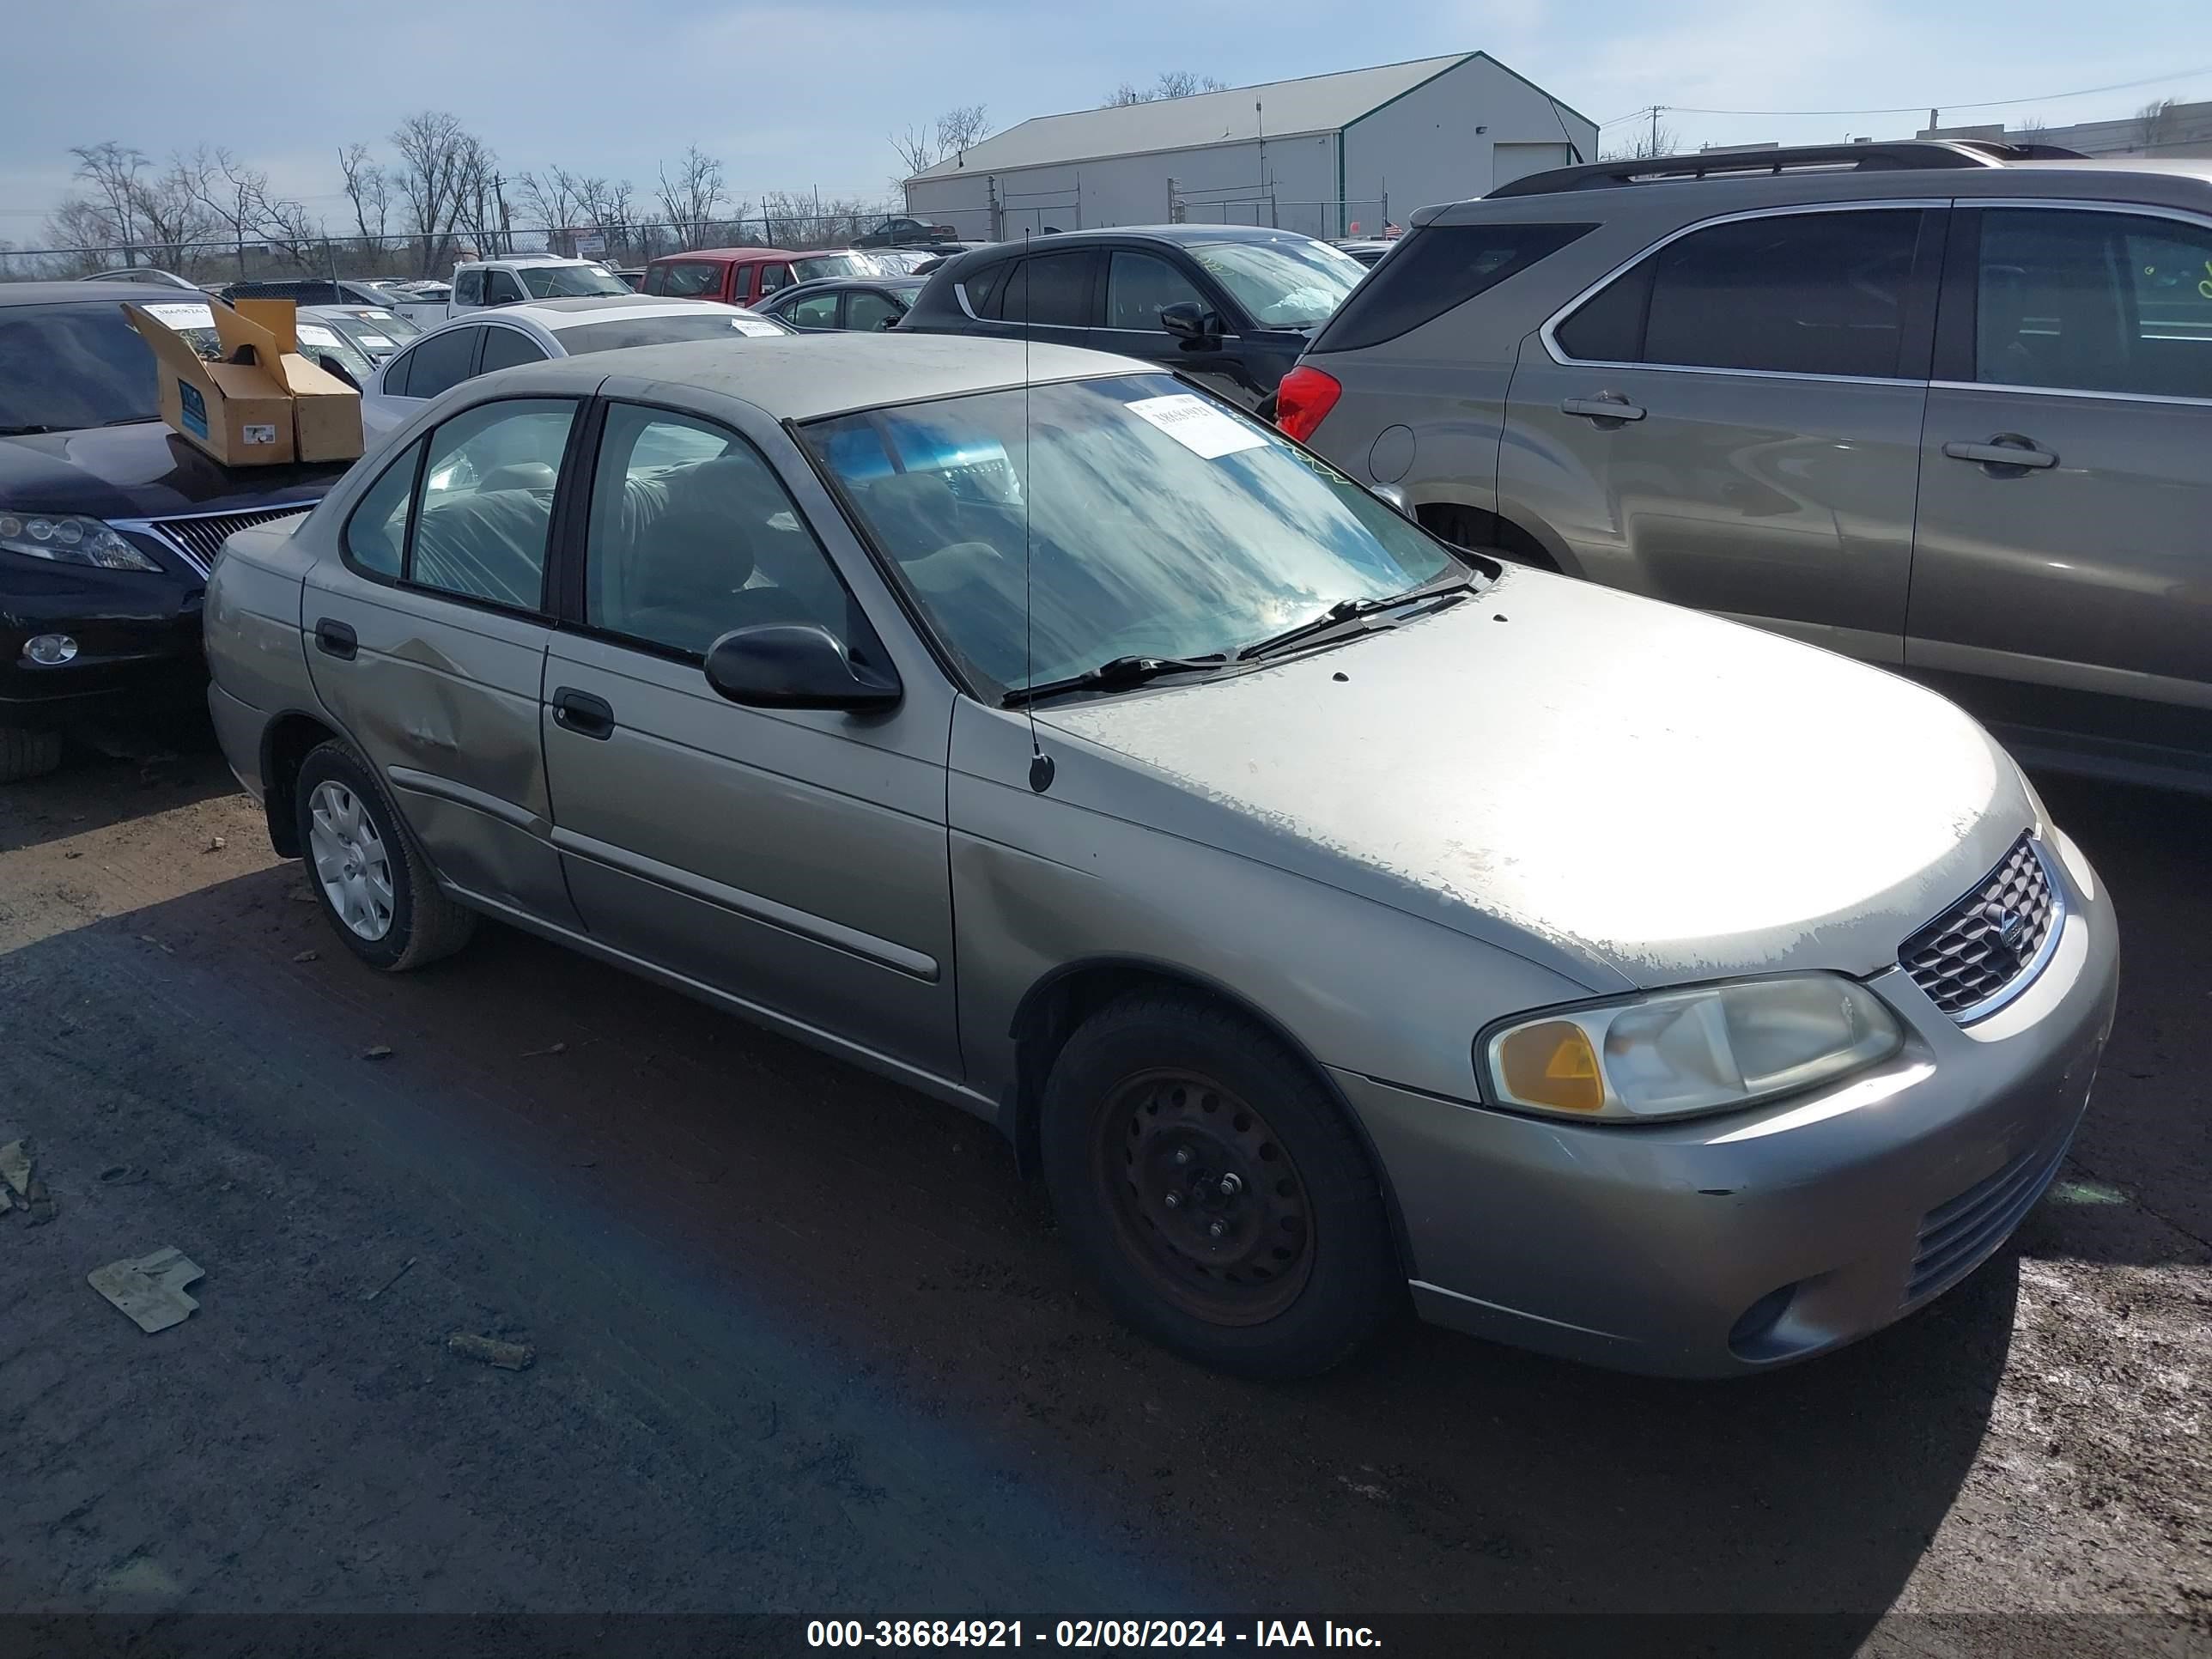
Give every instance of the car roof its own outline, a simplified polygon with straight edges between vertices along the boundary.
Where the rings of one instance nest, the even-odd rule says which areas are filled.
[[[927,284],[928,276],[904,271],[877,275],[855,275],[814,278],[787,286],[771,296],[781,304],[788,295],[854,288],[911,288],[918,290]]]
[[[1001,252],[1010,248],[1094,245],[1120,240],[1136,240],[1185,246],[1242,241],[1261,242],[1285,240],[1310,241],[1317,240],[1298,232],[1270,227],[1183,222],[1178,223],[1111,227],[1063,232],[969,248],[971,253]]]
[[[685,261],[700,261],[729,264],[756,263],[771,260],[792,260],[843,253],[867,252],[844,247],[826,247],[799,250],[756,246],[732,246],[718,248],[692,250],[657,257],[651,264],[660,264]]]
[[[167,283],[126,283],[112,281],[48,281],[0,283],[0,306],[22,306],[86,301],[173,303],[188,291]],[[210,301],[214,297],[199,291],[198,297]]]
[[[750,403],[779,419],[805,421],[836,413],[1015,386],[1109,375],[1161,372],[1157,365],[1079,348],[1019,341],[895,332],[824,333],[745,339],[739,349],[694,343],[641,346],[558,360],[526,370],[531,387],[587,393],[611,375],[696,389]]]
[[[550,266],[599,265],[601,261],[588,258],[542,254],[502,256],[484,259],[459,262],[456,270],[465,270],[472,265],[478,266],[540,267]]]
[[[752,315],[750,312],[718,301],[623,293],[617,295],[574,296],[520,302],[493,307],[471,308],[443,319],[424,333],[441,332],[459,325],[480,325],[493,319],[523,323],[548,333],[618,318],[631,319],[693,314],[701,312]]]

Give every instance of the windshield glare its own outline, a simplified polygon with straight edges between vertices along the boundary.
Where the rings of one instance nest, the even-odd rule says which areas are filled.
[[[515,272],[530,295],[536,298],[577,297],[627,294],[631,291],[624,282],[597,265],[558,266],[521,266]]]
[[[1188,251],[1224,287],[1259,326],[1306,328],[1325,320],[1366,272],[1365,265],[1338,249],[1309,239],[1194,244]]]
[[[64,431],[157,417],[155,362],[152,349],[127,319],[118,303],[93,303],[0,308],[0,432],[43,428]],[[155,305],[205,358],[219,355],[219,342],[205,303],[187,301],[173,306]],[[206,327],[190,327],[195,313],[207,318]]]
[[[733,315],[724,310],[702,311],[694,315],[623,318],[565,327],[556,331],[562,349],[569,356],[611,349],[684,342],[783,335],[791,331],[770,318],[748,313]]]
[[[792,263],[797,281],[810,281],[825,277],[884,275],[882,268],[872,257],[863,253],[854,252],[817,256],[796,259]]]
[[[1361,488],[1256,421],[1214,404],[1169,376],[1139,375],[994,392],[836,417],[803,428],[804,439],[844,488],[863,522],[937,634],[991,694],[1066,678],[1119,656],[1190,657],[1230,653],[1315,617],[1340,600],[1391,597],[1448,573],[1456,563],[1442,548]]]

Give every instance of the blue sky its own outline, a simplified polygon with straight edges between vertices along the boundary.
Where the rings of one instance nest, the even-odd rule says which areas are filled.
[[[554,162],[651,186],[657,164],[693,142],[721,158],[738,196],[785,187],[881,200],[897,167],[888,134],[955,104],[984,102],[996,130],[1029,116],[1100,102],[1116,83],[1178,67],[1240,84],[1464,49],[1483,48],[1600,122],[1647,105],[1753,111],[1910,106],[2031,97],[2032,102],[1953,118],[2067,121],[2128,115],[2154,95],[2212,99],[2212,57],[2206,0],[2136,0],[2098,8],[2071,0],[2018,0],[2002,8],[1932,6],[1921,0],[1834,0],[1820,6],[1741,0],[1416,0],[1372,9],[1314,0],[1127,0],[1070,9],[995,0],[817,0],[817,3],[735,4],[720,0],[495,0],[486,4],[374,8],[241,0],[195,9],[164,0],[78,0],[17,8],[7,27],[12,73],[0,128],[0,239],[36,246],[44,215],[68,186],[70,146],[113,138],[159,156],[200,143],[227,145],[334,220],[343,216],[335,152],[352,139],[376,143],[412,110],[452,109],[495,146],[507,176]],[[1668,114],[1683,144],[1771,138],[1804,142],[1907,135],[1925,116]],[[2046,94],[2152,77],[2158,84],[2066,100]]]

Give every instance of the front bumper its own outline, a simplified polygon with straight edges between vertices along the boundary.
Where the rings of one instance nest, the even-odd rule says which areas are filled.
[[[1393,1182],[1413,1259],[1413,1295],[1424,1317],[1489,1338],[1627,1370],[1703,1377],[1746,1373],[1832,1349],[1876,1330],[1939,1295],[1997,1249],[2054,1175],[2085,1105],[2113,1013],[2118,982],[2118,927],[2108,896],[2080,850],[2055,833],[2047,842],[2069,910],[2055,951],[2036,981],[1993,1016],[1963,1029],[1939,1012],[1900,968],[1869,981],[1907,1024],[1908,1043],[1893,1061],[1828,1091],[1750,1111],[1669,1124],[1602,1128],[1454,1104],[1341,1071],[1335,1079],[1361,1117]]]
[[[0,726],[40,727],[68,726],[113,716],[160,715],[198,708],[206,673],[202,645],[203,583],[164,573],[106,571],[82,567],[52,567],[0,552]],[[77,643],[74,659],[53,666],[32,663],[23,653],[27,640],[44,634],[66,634]]]

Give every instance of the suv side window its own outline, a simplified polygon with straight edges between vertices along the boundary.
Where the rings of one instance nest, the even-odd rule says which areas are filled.
[[[428,435],[429,447],[406,552],[405,579],[415,585],[515,610],[538,611],[544,608],[544,576],[552,501],[577,404],[568,398],[509,399],[478,406],[445,422]]]
[[[1118,249],[1111,253],[1107,283],[1105,325],[1117,330],[1152,331],[1163,330],[1159,313],[1170,304],[1188,303],[1208,308],[1197,289],[1183,274],[1162,258],[1142,252]]]
[[[520,284],[514,274],[505,270],[494,270],[485,274],[487,302],[493,305],[521,302],[526,297]]]
[[[587,625],[701,660],[714,639],[737,627],[770,623],[817,623],[851,644],[866,639],[865,624],[825,553],[771,469],[746,441],[704,420],[635,405],[617,404],[608,411],[594,477],[586,542],[585,611]]]
[[[1357,349],[1389,341],[1431,320],[1559,251],[1596,228],[1593,223],[1475,224],[1432,225],[1419,229],[1352,291],[1316,343],[1316,350]]]
[[[1981,384],[2212,400],[2212,228],[2149,216],[2070,210],[1986,208],[1980,211],[1979,253],[1975,274],[1972,380]]]
[[[1813,212],[1759,216],[1706,227],[1667,243],[1583,307],[1555,332],[1560,346],[1577,360],[1866,378],[1897,378],[1901,372],[1923,214],[1917,209]]]
[[[958,286],[964,292],[969,307],[977,318],[996,318],[999,314],[997,306],[1000,295],[1013,262],[1006,261],[982,268],[963,279]]]
[[[1092,256],[1087,249],[1075,252],[1031,256],[1018,262],[997,299],[996,316],[1010,324],[1088,328],[1095,324],[1091,301]]]

